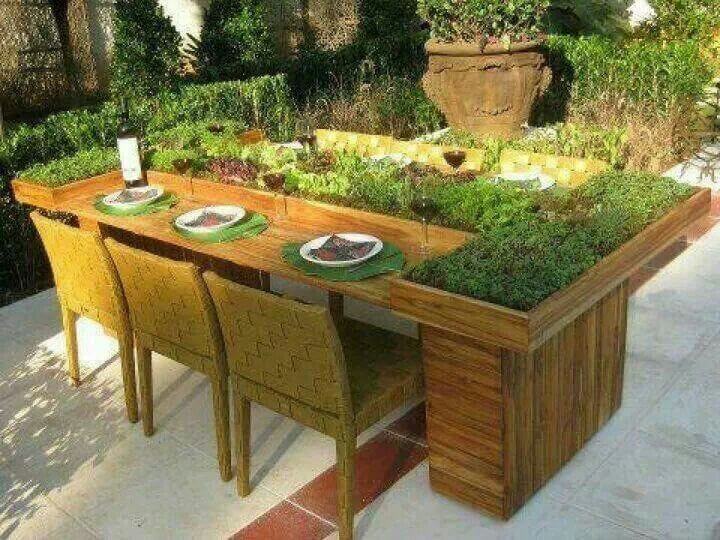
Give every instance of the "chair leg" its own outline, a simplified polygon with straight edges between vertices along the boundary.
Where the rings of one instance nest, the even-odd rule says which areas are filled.
[[[338,522],[339,536],[340,540],[352,540],[353,536],[354,522],[354,495],[355,461],[356,441],[355,437],[349,436],[347,440],[336,440],[337,456],[337,474],[338,496]]]
[[[130,422],[137,423],[138,419],[137,391],[135,373],[135,363],[134,346],[132,333],[128,332],[121,332],[118,334],[120,353],[120,357],[123,381],[125,399],[127,416]]]
[[[75,386],[80,386],[80,377],[78,353],[77,332],[76,325],[78,316],[64,304],[61,304],[62,319],[66,343],[66,348],[68,359],[68,373]]]
[[[139,377],[140,396],[141,414],[144,432],[146,436],[150,436],[154,433],[153,416],[153,391],[152,376],[151,351],[138,345],[137,350],[138,373]]]
[[[250,401],[242,395],[237,387],[237,385],[233,384],[233,400],[235,416],[234,421],[236,448],[237,484],[237,491],[239,496],[244,497],[250,494],[250,458],[251,450],[250,443],[251,421],[251,410]]]
[[[217,453],[221,478],[224,481],[229,481],[232,477],[230,444],[228,380],[227,376],[221,376],[218,378],[211,378],[213,389],[213,399],[215,422],[217,445]]]

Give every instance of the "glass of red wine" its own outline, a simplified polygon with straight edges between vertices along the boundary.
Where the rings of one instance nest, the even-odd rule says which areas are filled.
[[[287,214],[285,204],[285,199],[284,194],[286,193],[285,184],[285,175],[281,173],[271,173],[267,173],[267,174],[262,178],[267,187],[274,192],[275,201],[276,219],[279,220],[283,219]]]
[[[444,153],[443,156],[446,162],[456,171],[461,167],[466,160],[467,156],[466,152],[461,150],[452,150]]]
[[[422,234],[420,246],[420,252],[423,257],[428,258],[431,253],[429,238],[429,223],[436,217],[439,212],[439,208],[436,201],[432,198],[427,185],[423,184],[415,187],[412,191],[410,203],[410,209],[416,216],[420,218],[422,225]]]

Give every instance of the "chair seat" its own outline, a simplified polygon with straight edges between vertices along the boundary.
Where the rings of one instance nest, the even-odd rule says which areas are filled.
[[[357,433],[360,433],[409,400],[423,393],[424,383],[420,342],[411,338],[351,320],[345,320],[338,328],[345,356],[354,411]]]

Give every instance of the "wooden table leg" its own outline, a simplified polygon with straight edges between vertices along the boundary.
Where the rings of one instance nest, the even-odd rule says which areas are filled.
[[[343,320],[344,316],[344,296],[341,294],[333,292],[329,292],[329,310],[334,321],[337,325]]]
[[[484,510],[507,520],[539,489],[548,482],[607,421],[621,405],[627,313],[627,283],[623,283],[537,349],[528,353],[519,353],[430,326],[421,327],[427,398],[426,412],[431,485],[436,491]]]

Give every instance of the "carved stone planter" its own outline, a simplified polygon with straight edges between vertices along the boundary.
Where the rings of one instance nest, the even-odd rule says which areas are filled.
[[[470,131],[480,136],[495,136],[508,138],[522,134],[522,125],[528,122],[535,100],[548,87],[551,76],[538,42],[511,44],[509,48],[501,44],[463,43],[442,43],[431,39],[426,44],[426,50],[429,56],[429,65],[423,80],[423,86],[428,96],[438,105],[452,127]]]

